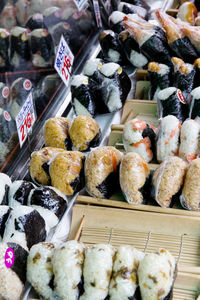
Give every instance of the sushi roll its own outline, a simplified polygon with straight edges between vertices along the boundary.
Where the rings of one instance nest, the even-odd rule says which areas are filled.
[[[5,226],[8,219],[9,215],[11,211],[11,208],[8,206],[4,205],[0,205],[0,242],[2,241],[5,229]]]
[[[86,189],[89,194],[94,197],[101,198],[110,198],[115,191],[119,188],[119,166],[122,157],[122,153],[115,148],[111,146],[101,146],[103,147],[98,147],[91,151],[88,155],[85,162],[85,169]]]
[[[147,199],[149,196],[149,178],[150,172],[148,166],[146,162],[139,154],[135,153],[127,153],[122,159],[120,167],[120,183],[121,189],[124,195],[127,202],[134,205],[143,204],[147,201]]]
[[[53,61],[53,53],[52,38],[50,34],[46,29],[42,28],[38,29],[36,29],[31,32],[30,41],[32,56],[32,62],[33,66],[38,67],[44,67],[44,68],[52,65]]]
[[[10,35],[9,31],[3,28],[0,28],[0,71],[3,72],[7,71],[9,67],[9,39]]]
[[[28,18],[28,19],[26,23],[26,28],[27,28],[32,31],[36,29],[45,28],[44,19],[44,18],[43,14],[39,13],[37,13],[32,15]]]
[[[132,65],[137,68],[143,68],[148,62],[148,60],[141,52],[138,44],[131,34],[130,35],[129,31],[125,30],[126,31],[122,31],[119,35],[119,39],[121,43],[127,58]]]
[[[18,22],[20,26],[24,26],[25,25],[29,14],[30,6],[30,2],[26,0],[17,0],[16,5],[15,3],[16,12],[16,16],[17,22]]]
[[[195,88],[193,91],[192,91],[188,97],[190,102],[190,105],[189,118],[194,119],[196,119],[199,123],[200,117],[200,95],[199,97],[200,93],[200,87]]]
[[[142,300],[156,300],[158,299],[163,300],[172,298],[172,294],[173,286],[176,275],[176,264],[175,259],[168,250],[163,249],[159,249],[157,253],[152,253],[146,254],[144,258],[140,263],[138,270],[138,274],[141,296]]]
[[[15,243],[6,243],[2,242],[1,244],[0,242],[0,283],[1,281],[0,288],[0,298],[3,299],[16,300],[20,300],[24,291],[24,287],[26,279],[26,265],[28,253],[27,250],[20,245]],[[14,252],[14,264],[10,267],[12,268],[8,268],[5,263],[5,255],[9,254],[8,259],[12,256]]]
[[[109,283],[111,278],[113,262],[113,258],[115,251],[111,245],[98,244],[89,247],[85,252],[85,258],[83,270],[84,288],[84,294],[80,298],[80,300],[92,300],[97,299],[102,300],[106,298],[108,294]]]
[[[174,86],[181,90],[186,100],[188,95],[191,91],[192,91],[194,83],[195,73],[195,69],[193,65],[192,64],[184,63],[184,61],[178,58],[174,57],[173,56],[172,61],[174,65]]]
[[[178,155],[179,147],[179,141],[181,126],[180,122],[175,116],[169,115],[160,120],[160,125],[159,123],[157,142],[156,146],[157,152],[157,158],[158,162],[162,162],[170,156]]]
[[[111,61],[115,63],[124,64],[125,62],[125,56],[122,48],[119,41],[118,34],[110,30],[103,30],[99,36],[99,40],[103,55],[105,59],[106,60]]]
[[[125,29],[123,25],[122,24],[123,18],[124,20],[125,14],[123,12],[117,11],[113,11],[109,18],[109,22],[111,30],[119,34],[119,33]]]
[[[53,276],[54,278],[53,271],[52,260],[55,249],[55,245],[52,243],[43,242],[35,245],[31,247],[27,260],[27,279],[29,283],[33,286],[35,290],[42,298],[46,300],[49,299],[55,299],[55,295],[53,289],[54,289],[53,284]]]
[[[66,118],[62,117],[54,117],[56,118],[51,118],[46,121],[44,127],[44,138],[45,146],[48,147],[53,147],[60,148],[66,150],[70,150],[72,149],[72,145],[70,140],[69,139],[69,132],[70,120]]]
[[[68,152],[61,153],[56,156],[52,161],[49,168],[51,181],[53,187],[57,188],[60,191],[65,195],[67,195],[71,196],[82,189],[84,185],[84,160],[85,160],[84,156],[81,152],[75,151],[66,151]]]
[[[55,250],[52,261],[53,265],[54,279],[55,290],[58,295],[61,299],[72,300],[78,300],[80,295],[80,289],[79,287],[82,282],[82,273],[84,260],[84,256],[85,248],[84,244],[78,242],[74,240],[75,241],[69,241],[61,245]]]
[[[9,87],[2,82],[0,82],[0,108],[2,108],[6,107],[7,102],[8,104],[9,91]]]
[[[183,21],[188,23],[193,26],[195,25],[195,20],[197,16],[198,12],[196,7],[194,3],[187,1],[181,5],[178,10],[177,18],[178,18]]]
[[[178,57],[182,59],[187,61],[189,63],[193,63],[196,58],[197,60],[198,56],[198,55],[196,50],[188,37],[183,34],[183,33],[178,26],[178,25],[173,22],[168,15],[158,10],[156,10],[155,14],[162,27],[164,28],[166,32],[169,45],[171,49],[176,55]]]
[[[29,61],[31,56],[29,44],[29,39],[30,31],[27,29],[22,27],[16,26],[11,29],[10,34],[10,63],[13,69],[16,70],[27,69],[27,64]]]
[[[146,162],[150,162],[155,156],[155,149],[156,137],[155,128],[148,124],[143,121],[136,119],[132,119],[127,122],[124,126],[123,132],[123,136],[122,136],[124,147],[126,152],[135,152],[139,154],[144,158]]]
[[[118,6],[118,11],[123,12],[125,14],[137,14],[143,18],[147,18],[147,10],[145,8],[141,7],[131,4],[124,2],[120,2]]]
[[[164,89],[170,87],[171,79],[171,72],[169,66],[163,64],[159,64],[155,62],[152,62],[148,64],[148,71],[151,87],[150,85],[149,98],[150,100],[154,100],[157,101],[157,95],[159,91]]]
[[[187,165],[181,158],[177,157],[169,157],[155,170],[152,181],[153,185],[153,197],[159,205],[165,208],[171,207],[173,206],[173,202],[177,200],[177,194],[179,193],[184,181],[185,176],[187,168]]]
[[[69,138],[71,141],[73,150],[82,151],[89,151],[90,149],[98,146],[101,140],[101,131],[97,121],[89,116],[82,115],[78,115],[80,116],[75,117],[70,127],[69,132]]]
[[[102,86],[101,90],[102,98],[103,101],[107,107],[109,112],[114,112],[121,109],[126,100],[131,88],[131,81],[128,75],[127,74],[119,64],[113,63],[107,63],[102,65],[100,69],[100,73],[102,77]]]
[[[62,11],[59,7],[53,6],[51,7],[49,7],[45,9],[43,13],[44,15],[44,19],[45,27],[48,28],[48,29],[56,24],[60,23],[62,20]]]
[[[50,185],[51,179],[50,181],[49,170],[49,163],[55,155],[59,153],[65,151],[62,149],[50,147],[45,147],[37,151],[33,152],[31,156],[29,172],[30,172],[31,179],[32,179],[34,183],[36,183],[44,185]]]
[[[8,242],[17,242],[21,244],[25,247],[29,249],[35,244],[45,240],[47,235],[45,221],[39,213],[34,209],[30,207],[24,206],[16,206],[11,212],[7,221],[3,237],[3,241]]]
[[[96,113],[96,109],[95,96],[92,91],[94,89],[90,87],[94,85],[96,86],[95,82],[86,76],[84,75],[74,75],[71,82],[72,103],[73,108],[76,115],[88,115],[92,117],[94,117]]]
[[[200,173],[200,158],[199,158],[192,161],[189,166],[184,183],[183,189],[181,194],[180,199],[181,204],[184,208],[189,210],[200,211],[200,200],[199,196],[200,190],[200,183],[199,179]]]
[[[188,116],[188,107],[184,96],[181,90],[174,87],[169,87],[160,91],[157,96],[158,100],[158,104],[159,116],[160,118],[168,116],[168,115],[172,115],[179,119],[182,124],[184,121]]]
[[[140,261],[144,258],[144,253],[135,249],[133,246],[125,245],[121,245],[123,246],[119,246],[116,252],[113,264],[113,268],[112,275],[109,287],[109,294],[110,300],[127,300],[134,299],[135,292],[138,287],[137,269],[138,269]]]
[[[0,20],[1,27],[5,28],[9,30],[15,26],[17,25],[16,15],[16,11],[15,6],[8,4],[6,4],[3,9],[1,13]]]
[[[12,183],[12,182],[9,176],[3,173],[0,173],[0,205],[8,205],[8,194],[9,188]]]
[[[182,125],[181,130],[180,141],[179,156],[189,162],[191,162],[191,160],[196,159],[200,151],[199,150],[199,143],[200,129],[200,125],[197,121],[189,119],[187,119]]]
[[[31,190],[35,188],[34,184],[30,183],[32,182],[28,182],[21,180],[16,180],[18,181],[14,181],[10,186],[8,194],[8,205],[13,208],[14,208],[19,205],[28,205],[28,197],[30,193]]]

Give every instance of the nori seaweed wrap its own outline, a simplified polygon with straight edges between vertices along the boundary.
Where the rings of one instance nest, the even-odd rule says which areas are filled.
[[[198,122],[200,119],[200,87],[198,87],[196,88],[192,91],[188,97],[190,108],[189,114],[189,118],[193,119],[197,119]]]
[[[59,7],[53,6],[54,7],[50,7],[46,9],[45,10],[43,14],[44,14],[44,21],[45,27],[49,29],[49,28],[62,21],[62,11]]]
[[[192,64],[184,63],[184,61],[178,58],[174,57],[173,56],[172,61],[174,65],[174,86],[181,90],[182,91],[185,98],[187,99],[188,94],[192,91],[194,83],[195,71],[195,69]]]
[[[180,89],[178,89],[174,87],[170,87],[160,91],[158,94],[159,116],[161,118],[166,117],[164,116],[172,115],[179,119],[182,124],[184,121],[188,116],[188,107],[185,99],[183,94]]]
[[[195,75],[193,84],[193,88],[199,87],[200,85],[200,58],[199,58],[197,59],[196,59],[193,65],[194,65],[195,69]]]
[[[199,0],[195,0],[194,2],[196,7],[199,12],[200,10],[200,1]]]
[[[7,86],[2,82],[0,82],[0,108],[3,108],[7,106],[5,105],[8,101],[9,93],[9,87]]]
[[[123,64],[126,62],[126,58],[122,48],[119,41],[118,34],[110,30],[103,30],[99,36],[99,40],[103,54],[105,60],[111,61],[115,63]]]
[[[9,39],[10,35],[9,31],[3,28],[0,28],[0,71],[3,72],[7,71],[9,68]]]
[[[61,36],[63,35],[67,43],[70,43],[70,39],[72,32],[68,23],[66,22],[61,22],[55,25],[51,28],[50,27],[49,31],[51,34],[53,40],[55,52],[56,52],[57,48],[57,47],[59,44]]]
[[[31,190],[35,188],[34,184],[33,183],[21,180],[16,180],[18,181],[14,181],[10,186],[8,196],[8,205],[13,208],[19,205],[28,205],[28,197],[30,193]]]
[[[119,34],[119,33],[125,29],[123,25],[122,26],[122,22],[125,16],[125,14],[121,12],[117,11],[113,11],[111,15],[109,17],[109,23],[111,30],[112,30],[117,33]]]
[[[170,86],[171,80],[171,74],[170,69],[167,65],[161,64],[159,64],[155,62],[152,62],[148,64],[148,72],[151,85],[150,87],[149,94],[149,99],[152,100],[156,100],[157,102],[157,95],[159,91],[164,89]]]
[[[11,208],[8,206],[4,205],[0,205],[0,243],[2,239],[4,234],[6,222],[7,222],[9,215],[11,211]]]
[[[131,4],[124,2],[120,2],[118,6],[118,10],[126,14],[137,14],[143,18],[147,18],[147,10],[145,8],[141,7]]]
[[[27,19],[26,27],[30,29],[32,31],[36,29],[45,28],[44,19],[44,18],[43,14],[39,13],[37,13],[29,17],[28,21]]]
[[[8,194],[9,188],[12,183],[12,182],[9,176],[3,173],[0,173],[0,205],[8,205]]]

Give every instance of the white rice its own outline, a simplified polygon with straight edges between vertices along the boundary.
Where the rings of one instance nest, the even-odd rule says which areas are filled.
[[[173,87],[168,87],[170,88],[166,88],[162,90],[158,93],[158,96],[159,100],[163,101],[168,99],[171,95],[177,91],[177,88]]]
[[[117,87],[113,85],[113,86],[110,87],[111,91],[109,95],[109,100],[108,98],[107,106],[110,112],[113,112],[122,108],[122,104],[119,91],[118,87]]]
[[[34,245],[30,250],[29,255],[27,261],[27,279],[31,284],[34,288],[38,294],[46,299],[52,300],[56,298],[54,298],[54,293],[49,284],[53,277],[53,272],[52,259],[54,252],[55,249],[54,244],[50,243],[41,243]]]
[[[200,100],[200,87],[196,87],[198,88],[193,89],[191,93],[191,96],[196,100]]]
[[[111,49],[109,49],[108,53],[108,57],[115,63],[117,63],[119,61],[120,57],[120,53],[118,51]]]
[[[100,69],[100,71],[104,76],[109,77],[113,76],[116,71],[120,68],[120,65],[116,63],[112,62],[108,63],[107,63],[103,65],[102,66]]]
[[[116,24],[122,21],[123,21],[123,20],[126,15],[123,13],[119,11],[115,11],[110,15],[109,19],[109,23]]]
[[[83,70],[83,74],[87,76],[91,76],[95,73],[94,72],[98,70],[98,67],[101,61],[101,59],[95,58],[97,59],[92,59],[87,61],[85,65]]]
[[[22,27],[16,26],[12,28],[10,32],[11,34],[12,35],[16,37],[17,37],[26,31],[27,29]]]
[[[83,84],[88,84],[88,77],[83,75],[77,75],[73,76],[71,83],[71,86],[75,86],[77,88]]]
[[[59,7],[53,6],[54,7],[49,7],[44,10],[43,14],[46,18],[47,17],[60,9]]]
[[[140,290],[141,294],[143,300],[151,300],[164,299],[170,292],[173,285],[175,268],[175,260],[173,256],[168,251],[164,249],[160,249],[158,253],[147,254],[141,262],[139,266],[138,273]],[[162,290],[162,296],[159,294]]]
[[[74,104],[76,115],[86,115],[92,117],[88,110],[87,111],[86,107],[81,104],[78,99],[74,98]]]
[[[137,52],[138,51],[132,50],[131,51],[129,59],[130,61],[133,65],[134,66],[138,68],[141,68],[147,64],[148,62],[147,58],[142,54]]]
[[[160,163],[161,162],[163,161],[170,156],[173,156],[178,154],[179,139],[180,133],[180,122],[175,116],[169,115],[161,119],[159,128],[158,132],[157,149],[157,159]]]
[[[53,266],[55,290],[61,299],[70,300],[77,300],[79,297],[79,290],[78,285],[81,281],[83,264],[84,260],[84,254],[85,246],[77,241],[69,241],[63,244],[62,244],[56,249],[52,260]]]
[[[2,204],[5,194],[5,189],[6,185],[9,186],[13,183],[12,182],[9,176],[3,173],[0,173],[0,205]]]
[[[21,180],[16,180],[18,181],[15,181],[11,184],[8,195],[8,203],[10,207],[15,208],[16,206],[23,205],[20,202],[15,199],[14,198],[15,194],[20,187],[25,181]]]
[[[99,245],[90,246],[85,253],[85,257],[83,273],[84,279],[84,288],[85,292],[80,298],[80,300],[104,300],[108,294],[108,290],[112,269],[113,262],[114,248],[110,245],[99,244]]]

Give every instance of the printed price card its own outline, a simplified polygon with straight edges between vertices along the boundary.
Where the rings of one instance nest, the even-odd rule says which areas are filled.
[[[71,75],[74,58],[73,53],[72,53],[63,36],[61,36],[61,38],[57,53],[54,66],[59,75],[67,87],[68,87]]]
[[[27,99],[21,109],[16,118],[16,122],[18,135],[20,144],[20,147],[22,147],[27,138],[28,134],[32,131],[33,126],[36,120],[36,115],[33,103],[32,94],[33,93],[30,93],[27,98]]]

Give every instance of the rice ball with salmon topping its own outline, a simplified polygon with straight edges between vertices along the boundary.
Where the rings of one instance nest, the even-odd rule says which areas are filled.
[[[150,125],[145,122],[137,119],[133,119],[129,121],[124,125],[123,134],[123,141],[126,152],[135,152],[139,154],[148,162],[150,162],[153,158],[155,154],[155,140],[156,136],[155,131],[157,130]]]
[[[115,191],[119,188],[119,165],[122,157],[122,153],[115,148],[111,146],[101,146],[103,147],[98,147],[91,151],[88,155],[85,162],[85,169],[86,189],[89,194],[94,197],[101,198],[110,198]]]
[[[153,197],[160,206],[165,207],[169,207],[172,203],[172,199],[174,199],[174,201],[177,194],[180,190],[183,184],[185,176],[187,169],[187,165],[185,161],[178,157],[173,156],[175,157],[170,157],[161,164],[160,165],[155,171],[153,177]]]
[[[145,160],[139,154],[135,153],[127,153],[122,159],[120,167],[120,184],[121,188],[126,200],[131,204],[141,204],[146,200],[149,195],[149,191],[148,187],[149,183],[149,178],[150,172],[147,164]]]

